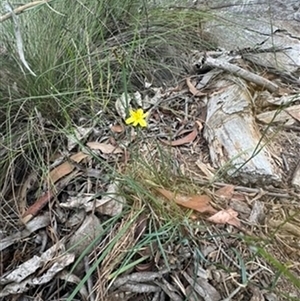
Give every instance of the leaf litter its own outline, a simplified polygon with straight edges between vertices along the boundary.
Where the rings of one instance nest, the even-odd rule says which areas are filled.
[[[45,273],[43,277],[35,277],[34,270],[30,270],[28,275],[21,272],[20,275],[28,278],[27,284],[22,285],[22,290],[27,291],[24,287],[32,288],[39,281],[43,283],[49,283],[56,277],[62,277],[60,271],[68,271],[67,266],[82,254],[83,254],[97,236],[104,245],[106,240],[111,240],[120,233],[126,224],[121,218],[120,225],[115,227],[105,239],[101,240],[101,235],[105,237],[102,216],[121,216],[128,204],[119,182],[115,180],[107,182],[101,187],[90,189],[91,185],[80,185],[82,191],[74,189],[74,195],[68,190],[69,195],[59,205],[60,209],[70,213],[64,219],[72,220],[71,210],[84,211],[83,220],[78,224],[65,222],[64,226],[69,228],[71,234],[66,245],[71,255],[70,259],[62,257],[66,264],[62,266],[59,260],[53,272]],[[241,214],[245,219],[265,210],[263,208],[256,212],[255,202],[248,204],[249,194],[236,186],[222,183],[222,187],[208,194],[191,195],[162,188],[154,189],[167,200],[185,208],[193,210],[199,214],[191,223],[207,220],[206,226],[201,226],[193,234],[196,240],[198,231],[208,238],[203,246],[201,241],[197,242],[201,247],[205,261],[227,262],[228,258],[224,256],[223,260],[215,257],[217,246],[226,245],[227,241],[218,240],[210,237],[207,233],[223,231],[218,226],[232,225],[239,229],[243,220],[239,218]],[[186,258],[193,258],[194,251],[198,245],[188,248],[172,243],[164,247],[176,250],[175,260],[168,254],[170,262],[178,262],[165,272],[167,276],[176,277],[176,281],[168,281],[158,286],[156,279],[150,284],[143,280],[147,272],[139,269],[136,274],[139,279],[133,278],[130,286],[125,282],[120,288],[134,295],[139,290],[167,291],[166,295],[178,298],[179,294],[173,294],[172,290],[176,291],[180,287],[183,295],[189,292],[196,294],[196,298],[210,296],[211,300],[220,300],[223,282],[219,282],[212,265],[203,265],[203,270],[207,278],[198,278],[189,285],[180,282],[189,281],[194,272],[189,269],[187,274],[180,274],[182,267],[186,265]],[[93,159],[89,152],[80,151],[72,155],[65,155],[64,160],[50,171],[46,182],[51,182],[57,187],[53,190],[55,194],[48,199],[45,206],[59,195],[59,184],[71,176],[60,188],[65,189],[73,182],[82,179],[94,185],[102,179],[101,172],[96,166],[82,169],[86,165],[93,166]],[[126,250],[134,248],[137,242],[135,236],[135,228],[138,224],[132,217],[128,217],[127,221],[131,221],[132,225],[123,236],[119,236],[119,242],[109,253],[113,261],[107,260],[102,265],[106,277],[102,284],[98,281],[95,285],[104,289],[112,277],[117,265],[126,257]],[[179,153],[182,158],[198,154],[198,145],[191,144],[201,132],[196,125],[189,134],[166,145],[173,146],[174,159]],[[124,150],[114,144],[91,140],[85,144],[92,152],[97,151],[107,155],[114,155],[115,160],[119,162],[118,154],[122,154]],[[213,179],[216,171],[200,156],[200,164],[188,165],[189,169],[193,169],[192,178],[196,177],[198,169],[206,175]],[[152,252],[160,253],[153,243],[146,256],[141,254],[137,260],[138,266],[145,262],[146,269],[153,269],[156,260]],[[25,232],[20,236],[7,236],[1,246],[5,249],[38,230],[49,226],[49,220],[40,227],[37,226],[33,232]],[[38,206],[38,210],[28,215],[30,219],[25,222],[28,226],[39,217],[44,207]],[[83,274],[85,267],[81,262],[75,268],[70,276],[80,278]],[[298,227],[292,227],[290,222],[286,227],[288,233],[296,234]],[[5,294],[15,293],[15,284],[4,289]],[[225,252],[227,256],[233,256],[229,259],[234,261],[234,255],[230,255],[230,250],[222,247],[220,252]],[[127,132],[120,127],[113,131],[108,125],[108,130],[119,134]],[[136,237],[142,237],[149,227],[148,220],[145,220],[143,233]],[[261,223],[261,219],[252,216],[253,227]],[[122,145],[127,145],[128,149],[133,141],[128,142],[124,141],[116,141]],[[93,178],[88,170],[98,170],[97,176]],[[236,199],[240,202],[240,206],[232,207]],[[272,227],[279,226],[278,222],[269,222]],[[77,231],[71,231],[73,226],[78,226]],[[113,289],[109,292],[112,296],[116,293]],[[229,286],[230,291],[234,291],[234,286]],[[155,133],[156,128],[152,125],[152,129]],[[157,279],[161,279],[160,275],[156,274]],[[12,270],[10,274],[10,278],[14,275]],[[86,254],[92,258],[91,252]],[[225,273],[217,269],[217,273]],[[115,279],[123,279],[121,275]],[[139,142],[138,136],[134,142]],[[146,147],[147,151],[149,156],[149,147]],[[102,156],[103,161],[108,159]],[[160,260],[159,265],[164,266]],[[59,209],[54,206],[54,211]],[[102,189],[100,195],[98,189]],[[139,199],[137,195],[132,197]],[[86,290],[85,285],[81,289]],[[230,242],[230,238],[226,239]]]
[[[240,229],[241,223],[237,217],[238,213],[231,208],[224,210],[218,211],[210,205],[211,199],[206,195],[194,195],[188,196],[180,194],[174,193],[165,189],[159,188],[155,189],[167,199],[173,201],[177,204],[187,208],[192,209],[198,212],[203,213],[207,213],[214,214],[206,219],[209,221],[218,224],[227,224],[235,226]],[[219,190],[218,194],[224,196],[225,189],[221,187],[221,191]],[[228,187],[226,187],[226,193],[228,196]],[[233,190],[233,186],[231,186],[230,189],[231,193]]]
[[[173,201],[177,204],[187,208],[192,209],[201,213],[215,213],[216,211],[210,204],[211,199],[206,195],[198,195],[188,196],[180,194],[174,193],[165,189],[159,188],[155,188],[156,192],[157,191],[167,199],[170,201]]]
[[[65,270],[68,265],[81,255],[98,236],[104,235],[103,220],[94,214],[112,217],[122,215],[124,208],[128,205],[117,180],[106,184],[104,189],[100,195],[95,191],[85,190],[80,193],[77,191],[75,195],[70,195],[58,206],[63,210],[73,210],[84,211],[83,220],[79,222],[79,226],[76,231],[72,231],[66,247],[70,252],[72,260],[62,257],[66,265],[61,265],[58,259],[57,266],[51,273],[45,273],[43,278],[34,276],[34,270],[30,270],[27,276],[21,271],[20,275],[28,278],[27,284],[23,286],[21,290],[28,291],[24,287],[32,288],[37,282],[46,283],[58,276],[60,271]],[[251,205],[247,204],[247,197],[243,191],[238,191],[236,186],[222,183],[222,187],[208,194],[191,195],[162,188],[153,189],[167,200],[185,208],[195,210],[199,215],[190,222],[196,223],[200,220],[207,221],[207,229],[217,232],[221,230],[213,227],[231,225],[240,229],[242,220],[238,218],[240,213],[242,217],[249,216],[254,226],[262,221],[253,215],[257,214],[255,202]],[[62,162],[49,172],[48,181],[56,185],[55,192],[46,202],[43,206],[38,205],[34,212],[26,211],[30,219],[23,221],[29,225],[37,219],[44,206],[59,194],[59,185],[69,177],[65,184],[61,184],[61,188],[65,188],[73,181],[80,178],[84,174],[88,177],[86,182],[94,182],[91,172],[84,172],[80,165],[93,164],[93,159],[89,153],[80,151],[65,158]],[[199,278],[189,286],[180,283],[183,293],[191,292],[203,298],[210,296],[211,300],[220,300],[221,283],[216,282],[216,276],[212,276],[209,264],[202,268],[207,278]],[[182,156],[186,156],[186,144],[197,155],[197,149],[191,144],[200,133],[196,125],[187,136],[163,144],[174,147],[174,155],[179,148]],[[135,246],[134,229],[135,222],[132,226],[120,240],[118,245],[111,252],[111,257],[120,261],[125,256],[122,250]],[[97,151],[107,155],[115,155],[115,159],[119,161],[118,154],[122,154],[124,150],[114,144],[103,142],[98,142],[94,140],[85,144],[92,152]],[[137,275],[140,279],[133,278],[132,288],[125,283],[120,288],[133,294],[138,290],[149,289],[154,292],[158,290],[157,282],[153,281],[150,287],[143,279],[146,271],[138,270]],[[208,238],[207,245],[202,247],[203,254],[205,254],[205,260],[213,258],[217,245],[222,243]],[[213,179],[215,171],[208,162],[206,164],[202,157],[201,164],[194,164],[194,171],[199,167],[201,172]],[[98,286],[104,287],[116,267],[118,261],[111,263],[107,260],[103,264],[107,279],[101,285],[97,282]],[[160,289],[164,288],[171,297],[178,298],[178,294],[174,295],[167,287],[176,290],[177,286],[182,279],[178,278],[175,282],[162,283]],[[20,237],[6,237],[2,245],[4,249],[19,241]],[[185,254],[192,256],[191,250],[186,250],[181,246],[170,246],[178,251],[177,260]],[[179,260],[178,264],[166,272],[173,277],[185,260]],[[73,271],[78,275],[82,275],[85,266],[80,262]],[[16,286],[12,283],[3,292],[8,295],[15,292]],[[153,244],[147,256],[141,255],[141,263],[150,258],[155,248]],[[111,239],[121,231],[123,224],[110,233]],[[287,224],[287,232],[295,234],[297,228]],[[188,281],[193,272],[190,271],[186,274],[180,276]],[[148,269],[153,269],[154,264],[150,261],[143,265]],[[124,133],[120,126],[113,130],[108,128],[109,130],[118,133]],[[24,232],[21,237],[27,237],[34,232]],[[98,171],[95,180],[101,179],[101,172]],[[143,234],[149,227],[146,219]],[[73,227],[78,224],[65,223],[65,226]],[[279,223],[269,222],[274,228]],[[239,201],[241,206],[231,205]],[[40,227],[49,226],[49,221]],[[90,167],[86,170],[98,169]],[[11,270],[10,278],[14,275]],[[122,279],[121,275],[115,279]],[[259,215],[265,210],[261,209]],[[72,214],[67,218],[71,220]],[[81,289],[86,290],[85,285]],[[78,277],[73,274],[69,276]],[[156,275],[158,279],[162,276]],[[41,201],[37,200],[37,205]],[[215,281],[213,286],[211,281]],[[140,262],[137,266],[141,266]]]
[[[189,134],[182,138],[172,141],[166,141],[162,139],[161,140],[162,143],[167,145],[174,146],[179,146],[185,144],[187,144],[193,141],[194,141],[197,136],[198,132],[197,126],[194,127],[194,128]]]

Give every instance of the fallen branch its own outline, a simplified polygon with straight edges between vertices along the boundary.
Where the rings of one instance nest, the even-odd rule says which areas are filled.
[[[254,83],[267,89],[270,93],[276,92],[279,88],[277,85],[266,79],[260,76],[248,71],[241,68],[237,66],[227,62],[219,59],[215,59],[211,57],[207,56],[205,59],[204,64],[214,68],[218,68],[223,70],[240,77],[246,80]]]

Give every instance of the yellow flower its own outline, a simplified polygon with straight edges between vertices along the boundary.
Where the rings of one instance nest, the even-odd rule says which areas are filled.
[[[145,119],[148,115],[149,114],[148,112],[144,113],[143,109],[137,109],[136,111],[132,110],[130,110],[130,117],[125,120],[126,125],[133,124],[133,126],[135,126],[139,125],[142,127],[146,127],[147,125],[147,123]]]

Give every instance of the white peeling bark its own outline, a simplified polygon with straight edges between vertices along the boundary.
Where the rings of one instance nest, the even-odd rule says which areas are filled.
[[[247,88],[246,82],[231,75],[226,76],[224,75],[223,79],[216,82],[214,88],[215,92],[209,98],[207,106],[207,112],[206,125],[204,129],[204,137],[208,141],[210,154],[213,165],[217,168],[223,168],[226,173],[234,177],[238,177],[243,183],[265,181],[279,181],[281,177],[276,165],[271,156],[271,152],[265,144],[265,140],[261,139],[261,135],[256,125],[254,117],[252,113],[252,98]]]
[[[292,185],[298,190],[300,190],[300,163],[299,161],[298,165],[297,165],[293,175],[292,181]]]

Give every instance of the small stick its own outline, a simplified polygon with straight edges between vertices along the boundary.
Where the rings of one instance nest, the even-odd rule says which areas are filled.
[[[262,268],[260,269],[249,276],[248,281],[248,283],[246,284],[239,284],[239,286],[226,298],[221,301],[231,301],[236,294],[243,288],[246,288],[247,285],[251,279],[259,273],[265,269]]]

